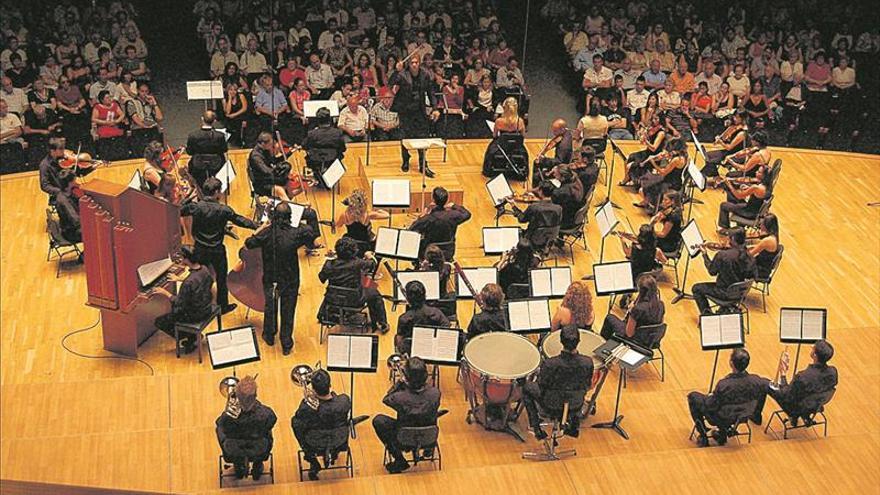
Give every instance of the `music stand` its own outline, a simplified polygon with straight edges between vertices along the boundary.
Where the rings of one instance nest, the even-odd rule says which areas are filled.
[[[498,228],[501,216],[511,213],[505,207],[508,198],[513,196],[514,194],[506,177],[502,174],[498,174],[496,177],[486,182],[486,187],[495,208],[496,207],[495,224]]]
[[[563,298],[572,280],[571,269],[570,265],[564,267],[540,268],[529,270],[530,292],[531,297]]]
[[[737,348],[745,346],[745,339],[742,313],[731,313],[733,314],[700,315],[700,337],[702,350],[714,350],[715,354],[712,373],[709,388],[709,394],[713,389],[720,350]]]
[[[632,274],[632,265],[630,261],[616,261],[618,262],[600,263],[593,265],[593,278],[597,296],[611,296],[608,308],[608,313],[610,313],[617,295],[637,292]]]
[[[375,179],[371,181],[372,203],[372,208],[389,208],[389,213],[388,226],[391,227],[392,221],[393,209],[396,208],[402,209],[411,207],[411,185],[409,179]]]
[[[507,317],[506,321],[509,331],[521,334],[550,332],[551,326],[551,319],[548,298],[527,298],[529,299],[512,300],[508,302],[507,309]]]
[[[814,343],[827,337],[827,308],[814,308],[782,307],[780,311],[780,342],[785,343],[797,343],[797,349],[793,372],[797,373],[800,351],[803,343]]]
[[[245,325],[205,334],[209,357],[212,364],[212,369],[216,370],[248,363],[260,361],[260,354],[255,331],[253,325]]]
[[[227,159],[223,166],[214,176],[216,178],[221,182],[221,193],[228,196],[232,182],[236,179],[236,172],[233,163]]]
[[[601,236],[600,255],[600,262],[604,261],[604,247],[607,236],[612,233],[614,228],[619,224],[619,220],[617,219],[613,209],[614,207],[613,203],[608,199],[607,199],[598,206],[595,215],[596,221],[599,227]]]
[[[520,231],[519,227],[483,227],[482,232],[484,255],[500,255],[516,247],[519,241]]]
[[[376,242],[375,253],[383,257],[397,260],[418,261],[419,248],[421,244],[422,235],[420,233],[404,229],[399,229],[387,227],[379,227],[376,238]]]
[[[330,113],[331,117],[339,117],[339,106],[337,100],[305,100],[303,103],[303,113],[306,118],[312,118],[317,116],[317,112],[322,108],[326,108]]]
[[[615,162],[615,156],[619,155],[626,164],[627,157],[612,138],[608,135],[608,142],[611,146],[612,150],[612,156],[607,175],[607,187],[606,185],[607,194],[605,200],[599,203],[611,203],[612,207],[617,209],[621,209],[621,207],[613,202],[611,198],[613,183],[613,174]]]
[[[318,222],[321,224],[331,226],[331,233],[335,234],[336,232],[335,210],[337,187],[339,182],[346,172],[347,170],[343,163],[338,158],[322,173],[322,180],[327,187],[331,190],[331,216],[329,221],[326,220]]]
[[[498,271],[496,267],[492,266],[488,267],[482,267],[462,268],[462,270],[476,292],[478,293],[487,285],[491,283],[497,284],[498,280]],[[466,299],[473,299],[475,295],[471,293],[466,284],[462,280],[461,275],[457,273],[457,298]]]
[[[436,301],[441,299],[440,284],[440,273],[437,271],[405,271],[395,271],[399,285],[393,283],[392,306],[392,311],[395,311],[398,304],[407,304],[405,295],[399,292],[399,288],[405,288],[409,282],[418,281],[425,287],[425,301]]]
[[[420,211],[424,210],[426,186],[426,175],[428,167],[427,157],[426,153],[428,149],[441,148],[445,150],[446,146],[442,139],[432,138],[425,139],[402,139],[401,146],[410,151],[414,150],[418,152],[421,175],[421,187],[422,191],[421,200]]]
[[[685,270],[680,288],[673,288],[677,295],[672,299],[671,303],[675,304],[684,299],[694,299],[693,295],[686,292],[686,285],[689,268],[690,259],[697,257],[701,251],[698,246],[702,245],[704,241],[703,237],[695,220],[691,219],[681,232],[682,240],[688,255],[686,259]]]
[[[349,372],[350,378],[350,387],[349,391],[352,404],[350,415],[350,419],[354,417],[354,392],[355,388],[354,373],[376,373],[378,362],[378,335],[370,335],[339,333],[339,334],[328,334],[327,339],[328,344],[327,351],[327,371]],[[357,438],[356,431],[352,423],[350,435],[353,440]]]
[[[613,419],[607,422],[597,423],[591,426],[592,428],[609,429],[613,430],[626,440],[629,440],[629,435],[620,424],[625,417],[620,413],[620,401],[623,385],[626,380],[626,372],[636,370],[643,364],[649,361],[651,356],[640,351],[634,345],[611,338],[595,350],[594,354],[603,357],[607,360],[618,362],[619,376]]]
[[[463,333],[460,329],[440,327],[414,326],[412,334],[410,356],[422,358],[427,364],[433,365],[431,372],[431,379],[434,387],[440,387],[439,381],[440,377],[439,366],[459,366],[462,352]]]

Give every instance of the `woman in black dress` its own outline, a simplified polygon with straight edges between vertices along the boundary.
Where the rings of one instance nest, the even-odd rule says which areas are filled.
[[[727,189],[727,200],[719,206],[718,227],[719,233],[726,234],[730,227],[730,214],[734,213],[745,218],[756,218],[765,200],[772,195],[772,178],[765,166],[760,166],[756,176],[757,183],[735,186],[731,180],[725,178],[724,183]]]
[[[365,251],[373,251],[375,247],[375,239],[372,230],[372,220],[387,220],[390,215],[387,211],[379,209],[369,209],[364,191],[356,188],[343,202],[346,208],[337,219],[337,225],[346,227],[345,235],[356,240],[359,246],[358,255],[362,256]]]
[[[683,218],[683,210],[681,202],[681,192],[670,190],[663,195],[658,213],[651,219],[651,223],[654,227],[655,236],[657,237],[657,246],[664,254],[670,254],[678,251],[681,247],[681,234]]]
[[[657,204],[661,195],[667,190],[673,190],[680,191],[682,187],[682,173],[688,162],[687,149],[683,141],[679,138],[668,139],[665,153],[651,157],[648,161],[652,167],[652,171],[643,175],[639,180],[642,201],[634,204],[643,208],[649,208],[653,211]]]
[[[649,349],[653,335],[645,335],[637,329],[650,325],[656,325],[664,322],[665,306],[659,296],[659,291],[654,277],[650,275],[643,275],[637,280],[638,294],[632,306],[624,317],[620,318],[610,312],[606,317],[600,333],[606,340],[614,336],[623,337],[632,340]]]
[[[777,216],[771,213],[766,215],[763,220],[759,236],[759,240],[748,248],[749,252],[755,259],[757,267],[757,277],[760,279],[767,279],[771,273],[773,265],[783,245],[779,244],[779,224]]]
[[[622,186],[638,184],[639,178],[650,170],[650,164],[644,163],[652,155],[659,152],[664,149],[665,143],[667,137],[664,124],[666,120],[665,112],[656,112],[651,117],[651,126],[647,128],[646,133],[641,140],[647,147],[643,150],[630,154],[626,163],[625,180],[618,185]]]
[[[710,151],[706,153],[706,164],[701,170],[704,176],[711,177],[719,176],[718,165],[722,163],[727,156],[735,154],[743,150],[746,141],[747,131],[747,127],[745,121],[747,113],[739,111],[733,115],[731,123],[720,135],[715,137],[714,143],[722,148],[721,149]]]
[[[632,274],[634,281],[640,275],[644,273],[653,271],[658,267],[658,263],[666,263],[666,258],[662,251],[657,247],[657,239],[652,226],[648,224],[644,224],[639,229],[639,233],[633,242],[629,243],[625,240],[623,235],[620,235],[621,243],[622,248],[627,259],[631,260]]]
[[[525,295],[517,294],[511,295],[510,289],[512,284],[528,284],[529,280],[529,270],[537,268],[540,263],[540,258],[535,252],[530,242],[525,239],[521,239],[515,248],[505,253],[498,265],[498,281],[507,298],[513,298],[513,296],[524,297],[528,297],[528,290]]]

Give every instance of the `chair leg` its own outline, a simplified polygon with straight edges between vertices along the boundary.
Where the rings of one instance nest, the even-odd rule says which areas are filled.
[[[657,349],[660,353],[661,357],[661,382],[665,382],[665,357],[662,351],[663,350]]]
[[[174,330],[174,334],[176,351],[176,358],[180,359],[180,349],[179,332],[176,326],[175,326]]]
[[[198,363],[201,364],[203,360],[202,355],[202,334],[198,332],[195,337],[197,341]]]
[[[767,312],[766,299],[766,294],[765,290],[762,289],[761,292],[762,296],[762,300],[763,312],[765,313]]]

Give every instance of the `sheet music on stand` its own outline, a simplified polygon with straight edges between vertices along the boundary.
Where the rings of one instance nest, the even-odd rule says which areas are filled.
[[[291,212],[291,226],[295,228],[300,225],[306,206],[291,202],[286,202],[290,208]],[[265,208],[261,217],[261,222],[265,223],[269,220],[268,213],[276,204],[282,202],[273,198],[269,198],[267,202],[267,207]]]
[[[440,275],[438,271],[397,271],[397,277],[401,286],[405,288],[407,284],[413,281],[418,281],[422,283],[425,288],[425,299],[428,301],[435,301],[441,299],[440,286]],[[406,302],[404,298],[399,292],[397,284],[393,284],[394,288],[394,301],[400,303]]]
[[[224,89],[220,80],[205,80],[201,81],[187,81],[186,84],[187,100],[205,100],[222,99],[224,95]]]
[[[310,118],[316,117],[318,109],[327,108],[330,112],[331,117],[339,117],[339,107],[337,101],[333,100],[305,100],[303,103],[303,112],[305,117]]]
[[[327,339],[328,344],[327,351],[327,370],[341,372],[376,372],[378,363],[378,335],[348,334],[328,334]]]
[[[491,132],[494,133],[495,129],[495,124],[493,121],[487,120],[485,121]]]
[[[551,321],[549,305],[549,299],[545,298],[538,298],[534,299],[513,300],[508,303],[507,313],[509,326],[510,331],[517,333],[536,333],[549,331],[551,327]]]
[[[225,195],[227,192],[227,186],[231,186],[232,182],[236,179],[236,172],[234,166],[230,160],[227,160],[221,169],[215,174],[215,178],[219,180],[221,184],[221,192]]]
[[[441,327],[435,327],[415,326],[413,329],[410,356],[419,357],[427,363],[441,365],[452,365],[457,366],[461,357],[460,345],[462,334],[461,330]]]
[[[619,220],[615,216],[613,205],[609,200],[596,209],[595,217],[599,226],[601,237],[605,237],[612,232],[615,226],[619,224]]]
[[[447,147],[442,138],[412,138],[410,139],[403,139],[401,142],[403,147],[410,151],[415,150],[423,150],[435,148],[445,148]]]
[[[685,170],[686,174],[690,177],[694,184],[701,192],[705,191],[707,184],[707,180],[706,178],[693,160],[690,160]]]
[[[531,297],[540,297],[559,298],[564,296],[571,283],[571,267],[566,266],[564,267],[540,268],[529,270]]]
[[[682,240],[687,250],[690,257],[693,258],[697,257],[701,252],[699,248],[695,248],[693,247],[702,245],[705,241],[695,220],[691,219],[681,232]]]
[[[137,269],[137,273],[141,286],[145,287],[151,284],[168,271],[174,264],[170,257],[167,257],[140,265]]]
[[[498,280],[498,270],[494,267],[478,267],[476,268],[463,268],[462,270],[477,293],[481,292],[484,287],[489,284],[497,284]],[[475,297],[464,283],[460,274],[457,277],[457,297],[466,299]]]
[[[700,154],[703,158],[705,162],[708,162],[708,157],[704,146],[700,142],[695,133],[691,130],[692,139],[696,149]]]
[[[827,334],[827,308],[809,308],[783,307],[780,311],[780,341],[784,343],[814,343],[819,340],[825,339]]]
[[[232,135],[226,128],[216,128],[214,129],[224,135],[225,140],[228,142]]]
[[[630,261],[619,261],[621,262],[602,263],[593,265],[594,280],[596,289],[597,296],[631,293],[636,291],[632,274],[632,267]]]
[[[325,171],[322,176],[323,181],[326,185],[328,189],[332,189],[339,181],[343,177],[347,170],[340,160],[336,159]]]
[[[386,227],[379,227],[376,238],[376,244],[375,253],[386,258],[410,260],[417,260],[422,237],[420,233],[408,230]]]
[[[411,187],[409,179],[374,179],[371,184],[372,194],[372,206],[377,207],[400,208],[407,208],[411,206],[411,194],[410,189]]]
[[[136,169],[133,174],[129,182],[128,183],[128,187],[136,190],[143,191],[146,187],[145,181],[139,169]]]
[[[700,315],[701,346],[703,350],[710,350],[729,349],[741,347],[745,345],[745,341],[743,319],[742,313],[734,313],[730,314],[708,315]]]
[[[619,362],[619,365],[629,371],[635,370],[651,358],[650,354],[646,354],[625,342],[611,338],[597,348],[593,351],[594,355],[599,356],[606,361],[610,358]]]
[[[486,186],[493,203],[496,207],[505,203],[505,198],[513,196],[513,192],[506,177],[502,174],[498,174],[498,175],[486,183]]]
[[[519,241],[520,231],[519,227],[483,227],[482,231],[483,237],[483,249],[485,255],[493,255],[502,254],[515,247]]]
[[[217,332],[209,333],[205,335],[209,356],[214,370],[261,360],[255,331],[253,325],[247,325],[222,330]]]

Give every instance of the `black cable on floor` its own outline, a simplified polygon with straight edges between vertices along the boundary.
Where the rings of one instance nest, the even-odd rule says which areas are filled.
[[[87,355],[74,350],[67,346],[66,340],[74,335],[82,333],[97,327],[101,321],[100,313],[95,323],[87,327],[71,331],[63,336],[61,340],[62,347],[67,351],[76,356],[91,359],[117,359],[140,362],[149,368],[151,376],[155,376],[155,372],[152,366],[147,362],[139,358],[115,355]]]

